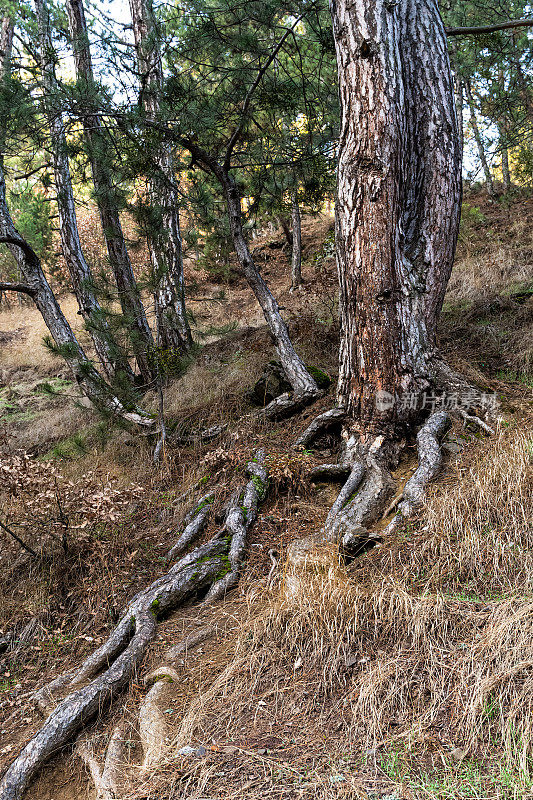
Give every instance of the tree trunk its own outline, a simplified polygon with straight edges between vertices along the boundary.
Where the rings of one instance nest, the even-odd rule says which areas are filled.
[[[24,291],[32,297],[51,335],[56,347],[69,366],[77,383],[82,391],[97,408],[139,424],[151,426],[154,420],[142,412],[127,412],[85,354],[62,311],[45,276],[37,254],[16,230],[8,208],[3,162],[6,133],[4,127],[0,124],[0,241],[7,245],[17,264],[25,283]],[[0,38],[0,83],[4,80],[9,72],[13,32],[13,20],[7,16],[3,16]]]
[[[499,125],[500,150],[501,154],[502,182],[503,186],[503,192],[506,193],[510,191],[511,185],[509,162],[509,157],[507,143],[506,126],[504,122]]]
[[[293,347],[286,324],[281,316],[277,302],[257,269],[243,233],[242,220],[241,200],[235,180],[223,167],[209,158],[205,159],[200,154],[200,159],[209,167],[222,186],[225,194],[232,237],[235,249],[241,268],[261,307],[275,343],[286,376],[297,395],[320,395],[317,385]]]
[[[446,37],[435,0],[402,0],[394,5],[385,0],[330,0],[338,62],[341,109],[336,230],[342,331],[338,399],[361,433],[403,434],[421,414],[420,397],[436,380],[436,327],[452,265],[458,232],[461,189],[461,160]]]
[[[192,337],[186,313],[185,303],[182,246],[179,219],[180,196],[176,183],[171,146],[161,141],[155,154],[155,161],[158,168],[150,177],[148,186],[151,208],[148,235],[148,242],[155,284],[155,302],[163,348],[185,353],[191,349]],[[156,37],[156,27],[151,0],[129,0],[141,83],[140,100],[147,117],[153,120],[159,109],[159,99],[163,78],[160,49]]]
[[[97,88],[94,78],[83,0],[67,0],[66,4],[78,81],[83,82],[86,105],[82,119],[85,139],[90,161],[96,199],[110,264],[115,277],[122,312],[128,325],[135,358],[144,382],[149,384],[154,376],[150,363],[150,356],[154,343],[139,293],[123,234],[112,177],[112,164],[107,136],[103,130],[96,103]]]
[[[105,318],[94,291],[94,280],[89,266],[84,257],[79,236],[70,172],[65,132],[61,111],[54,98],[58,91],[54,63],[55,52],[53,48],[50,31],[48,10],[44,0],[35,0],[38,22],[40,55],[45,104],[48,121],[56,187],[60,234],[63,254],[68,267],[73,287],[79,306],[80,312],[84,319],[92,337],[97,355],[107,376],[111,379],[118,369],[134,378],[131,369],[114,341]]]
[[[33,250],[17,231],[10,215],[6,199],[6,188],[3,169],[3,159],[0,153],[0,242],[6,243],[17,263],[23,276],[28,293],[33,299],[51,335],[58,352],[63,356],[81,390],[97,408],[136,423],[151,426],[154,420],[141,412],[127,412],[121,403],[87,357],[67,321],[43,272],[39,258]]]
[[[482,137],[479,129],[474,101],[471,89],[470,82],[466,80],[465,85],[465,89],[469,107],[472,128],[478,151],[479,157],[485,177],[487,192],[492,199],[495,195],[494,185],[491,172],[487,161]]]
[[[297,192],[292,193],[292,238],[293,242],[292,247],[291,276],[291,288],[296,289],[300,287],[302,283],[301,266],[302,241],[301,238],[301,220],[300,211],[298,203]]]
[[[293,234],[287,220],[284,216],[280,215],[277,219],[286,239],[288,245],[292,251],[293,241]]]

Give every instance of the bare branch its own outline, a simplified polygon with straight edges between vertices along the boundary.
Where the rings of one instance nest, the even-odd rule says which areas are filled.
[[[495,32],[501,30],[523,27],[528,27],[533,26],[533,18],[526,18],[517,20],[510,21],[483,26],[465,27],[459,27],[446,30],[447,36],[468,35],[480,35]]]

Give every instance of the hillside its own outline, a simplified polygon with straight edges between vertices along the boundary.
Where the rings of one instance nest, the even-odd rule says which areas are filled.
[[[320,402],[285,422],[271,423],[252,411],[248,393],[275,355],[263,318],[245,281],[237,276],[222,286],[188,259],[185,279],[198,285],[192,297],[198,353],[184,375],[171,381],[165,392],[165,412],[171,436],[162,466],[152,464],[153,441],[103,420],[78,401],[64,364],[40,344],[46,328],[32,305],[0,311],[0,493],[4,521],[45,558],[34,558],[2,533],[0,636],[16,629],[15,644],[0,655],[1,770],[38,728],[42,718],[30,701],[34,691],[79,662],[105,639],[131,597],[163,572],[187,511],[212,486],[220,503],[242,484],[245,465],[259,449],[265,450],[271,488],[248,535],[246,565],[238,588],[210,607],[193,600],[160,623],[156,639],[132,685],[81,735],[101,763],[112,732],[120,724],[127,747],[123,798],[512,798],[533,797],[530,666],[533,662],[532,550],[533,360],[533,199],[517,197],[503,205],[476,193],[465,197],[459,250],[444,306],[439,342],[448,362],[489,395],[496,395],[498,423],[492,436],[472,425],[455,423],[445,442],[446,462],[423,515],[345,565],[331,553],[329,567],[315,572],[306,587],[292,593],[284,558],[289,543],[319,530],[342,484],[313,482],[308,475],[315,466],[333,461],[339,444],[334,436],[323,436],[308,450],[291,450],[291,445],[317,413],[333,406],[339,340],[336,275],[330,215],[303,220],[303,288],[290,293],[289,263],[282,231],[266,233],[253,242],[254,255],[289,324],[293,342],[306,363],[328,373],[333,384]],[[57,754],[27,793],[33,800],[66,800],[97,796],[78,744]],[[164,662],[175,670],[154,701],[165,721],[166,749],[142,770],[139,709],[146,709],[144,677]],[[168,660],[167,649],[208,626],[205,640]],[[400,487],[416,466],[413,442],[409,457],[402,459],[394,476]],[[212,442],[202,444],[194,434],[229,421],[228,427]],[[77,332],[83,327],[69,295],[61,303]],[[214,514],[202,536],[206,542],[221,523]],[[157,399],[152,392],[143,401],[155,410]],[[393,513],[376,525],[377,537]]]

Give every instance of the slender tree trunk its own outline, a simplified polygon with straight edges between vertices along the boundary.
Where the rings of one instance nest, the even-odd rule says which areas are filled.
[[[148,236],[148,242],[155,284],[155,300],[162,346],[183,353],[188,352],[192,345],[192,337],[186,313],[184,285],[182,246],[179,219],[180,198],[175,176],[171,146],[163,142],[158,145],[155,160],[159,169],[150,176],[148,187],[151,207]],[[142,83],[140,97],[145,112],[150,119],[154,119],[159,109],[159,97],[163,80],[161,56],[156,36],[156,28],[151,0],[130,0],[130,5],[138,63]]]
[[[98,91],[94,78],[83,0],[66,0],[70,34],[72,40],[77,78],[83,82],[86,106],[82,119],[85,139],[90,161],[95,193],[110,264],[115,277],[121,309],[129,328],[135,358],[143,379],[147,384],[155,377],[150,364],[150,353],[153,349],[154,343],[140,296],[123,234],[112,177],[112,162],[110,155],[108,138],[103,130],[95,99]]]
[[[292,250],[291,273],[291,288],[296,289],[300,287],[302,283],[301,264],[302,245],[301,232],[301,217],[296,190],[292,195],[292,237],[293,241]]]
[[[507,135],[505,122],[503,122],[498,125],[499,130],[502,176],[503,192],[506,193],[510,191],[511,185],[509,162],[509,156],[507,144]]]
[[[2,155],[0,153],[0,242],[6,243],[17,263],[29,292],[42,316],[57,349],[69,366],[80,389],[96,407],[108,413],[120,416],[137,424],[152,425],[154,420],[140,412],[128,412],[116,397],[86,355],[76,338],[58,303],[41,267],[40,259],[15,228],[7,204]]]
[[[205,156],[205,154],[199,153],[199,160],[204,162],[218,179],[225,193],[231,232],[235,249],[241,268],[261,307],[275,343],[283,367],[288,379],[297,395],[308,395],[320,394],[317,385],[293,347],[286,324],[281,316],[277,302],[257,269],[243,233],[242,220],[241,200],[235,180],[222,166]]]
[[[92,336],[96,352],[106,375],[112,378],[118,369],[127,374],[133,379],[131,369],[114,341],[94,291],[94,280],[89,266],[84,256],[79,236],[70,172],[65,132],[61,110],[54,99],[58,89],[55,74],[54,58],[55,54],[51,39],[48,10],[44,0],[35,0],[38,21],[41,68],[48,121],[56,187],[60,234],[63,254],[69,270],[74,291],[78,301],[80,311]]]
[[[465,81],[465,89],[469,107],[472,128],[478,151],[479,157],[485,177],[487,192],[492,199],[495,195],[494,185],[491,172],[487,161],[482,137],[479,129],[474,101],[469,81]]]
[[[420,397],[436,380],[436,327],[452,265],[458,232],[461,189],[461,160],[446,37],[435,0],[402,0],[393,4],[385,0],[330,0],[338,62],[341,109],[336,230],[338,267],[340,280],[341,342],[338,399],[361,433],[403,434],[421,414]]]
[[[19,233],[14,224],[8,208],[3,162],[5,143],[5,128],[0,124],[0,242],[5,243],[13,256],[24,280],[26,293],[31,296],[41,314],[56,347],[69,366],[81,390],[96,407],[108,413],[119,416],[135,423],[150,426],[154,423],[152,418],[142,412],[128,412],[106,383],[87,357],[69,325],[43,272],[40,260],[35,252]],[[0,83],[9,72],[13,32],[13,21],[9,16],[3,16],[0,37]]]

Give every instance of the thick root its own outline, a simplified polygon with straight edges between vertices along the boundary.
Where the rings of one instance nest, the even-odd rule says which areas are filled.
[[[246,543],[247,531],[257,518],[258,506],[265,499],[268,488],[268,476],[264,463],[264,451],[259,451],[254,461],[249,462],[247,470],[251,477],[244,490],[239,495],[236,501],[228,509],[224,526],[217,536],[231,535],[231,543],[228,558],[228,567],[225,575],[213,584],[206,597],[205,602],[209,604],[222,597],[238,582],[240,566]]]
[[[326,538],[331,542],[339,543],[345,552],[355,552],[373,537],[368,531],[368,527],[380,517],[385,506],[394,492],[395,484],[389,471],[384,465],[385,461],[382,455],[386,443],[382,437],[378,437],[367,449],[359,448],[351,473],[328,514],[324,528]]]
[[[117,725],[112,734],[107,749],[103,768],[99,765],[89,744],[84,742],[79,744],[76,749],[76,754],[82,759],[89,771],[96,791],[96,800],[116,800],[120,795],[122,786],[125,782],[124,777],[124,770],[125,756],[124,751],[125,745],[124,734],[121,727]]]
[[[176,558],[184,552],[192,542],[196,540],[205,527],[215,496],[215,492],[210,492],[202,497],[195,508],[187,515],[184,521],[185,525],[183,531],[175,544],[169,552],[167,558],[170,560]]]
[[[451,426],[451,421],[447,413],[443,411],[437,411],[431,415],[419,431],[417,435],[417,444],[419,465],[417,469],[405,485],[398,507],[398,512],[386,529],[385,533],[389,534],[395,530],[403,519],[412,516],[422,505],[425,495],[425,489],[428,484],[435,479],[442,466],[442,452],[440,441]]]
[[[301,411],[301,410],[317,401],[323,394],[322,390],[316,389],[299,393],[299,394],[287,392],[280,395],[267,405],[260,413],[272,421],[286,419]]]
[[[351,469],[349,465],[338,463],[336,464],[325,464],[314,467],[309,473],[309,478],[314,481],[320,482],[321,481],[331,481],[333,482],[342,480],[346,481],[350,475]]]
[[[342,422],[346,416],[344,410],[340,408],[333,408],[316,417],[297,439],[294,445],[295,448],[305,448],[324,431],[333,426]]]
[[[175,669],[165,666],[161,666],[148,675],[144,684],[152,684],[143,701],[139,710],[139,731],[143,752],[142,769],[146,770],[158,763],[164,756],[170,744],[170,730],[165,717],[160,707],[160,701],[165,688],[165,682],[179,682],[180,678]]]

